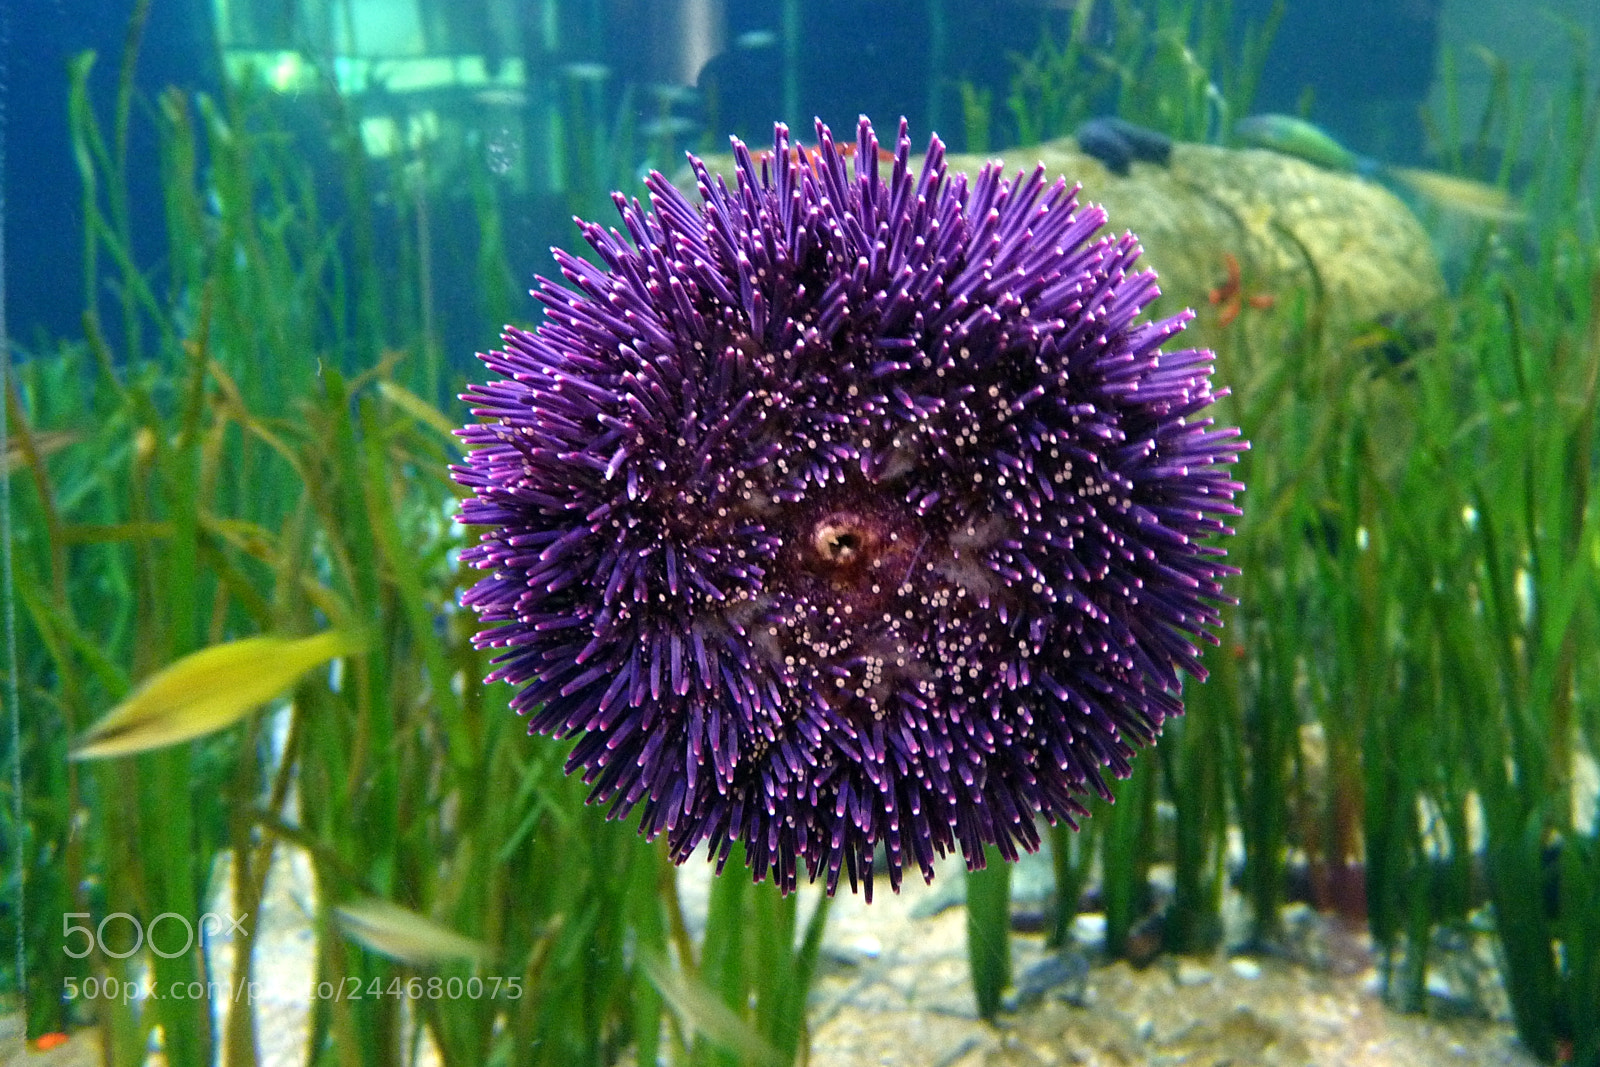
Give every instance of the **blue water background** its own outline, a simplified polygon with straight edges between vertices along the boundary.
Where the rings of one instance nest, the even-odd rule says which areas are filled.
[[[682,129],[634,150],[633,171],[680,166],[681,155],[659,149],[724,145],[730,132],[761,143],[779,118],[807,130],[814,115],[845,131],[865,112],[885,130],[905,115],[919,143],[931,126],[945,131],[954,148],[963,148],[959,86],[964,82],[1003,101],[1018,61],[1046,32],[1063,40],[1074,13],[1064,2],[931,3],[927,0],[722,0],[354,0],[335,4],[288,0],[228,0],[226,46],[288,50],[334,16],[360,19],[380,50],[385,31],[430,55],[479,56],[491,75],[510,59],[525,59],[528,70],[605,73],[594,89],[601,115],[632,107],[638,124],[667,115]],[[80,333],[84,308],[82,188],[67,135],[67,61],[85,48],[98,51],[93,98],[102,125],[111,127],[117,69],[134,0],[9,0],[6,60],[6,309],[14,352],[38,351]],[[1428,163],[1420,106],[1437,90],[1441,35],[1454,17],[1441,0],[1290,0],[1260,82],[1256,111],[1304,111],[1356,151],[1393,163]],[[217,95],[224,67],[214,0],[153,0],[140,54],[128,175],[136,258],[159,282],[166,255],[159,168],[149,113],[164,86]],[[517,316],[538,314],[523,291],[535,272],[548,270],[551,244],[573,245],[571,190],[540,189],[536,180],[503,190],[504,221]],[[471,272],[448,260],[435,265],[442,348],[463,365],[497,330]],[[280,118],[303,142],[303,153],[336,204],[335,161],[316,105],[286,95]],[[436,232],[471,232],[476,222],[465,192],[444,188],[433,208]],[[508,146],[484,121],[485,167],[495,167],[495,151],[525,158],[533,151],[513,122]],[[1267,18],[1272,0],[1239,0],[1233,5],[1234,50],[1248,27]],[[362,115],[416,107],[394,94],[372,91],[354,101]],[[1575,28],[1600,40],[1600,4],[1571,0]],[[1100,45],[1111,46],[1110,3],[1100,3],[1090,29]],[[662,107],[651,86],[691,88]],[[1459,0],[1466,10],[1492,13],[1501,0]],[[993,149],[1008,144],[1003,106],[999,112]],[[114,295],[105,284],[97,287],[105,314]],[[1559,39],[1564,24],[1549,20],[1547,33]],[[377,262],[361,268],[383,271],[384,246]]]

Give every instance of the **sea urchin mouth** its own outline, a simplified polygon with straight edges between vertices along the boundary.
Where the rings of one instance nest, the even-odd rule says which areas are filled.
[[[536,332],[507,328],[504,350],[482,357],[501,377],[466,394],[480,423],[461,431],[472,452],[454,476],[472,491],[459,520],[486,528],[465,559],[488,572],[463,598],[486,623],[477,643],[502,649],[492,677],[519,686],[512,702],[536,731],[576,739],[567,763],[619,817],[641,808],[641,833],[665,836],[678,862],[706,843],[721,868],[738,842],[754,874],[792,890],[799,875],[870,884],[879,848],[895,888],[910,864],[931,880],[936,857],[958,848],[973,867],[992,843],[1006,859],[1040,844],[1036,817],[1074,822],[1083,804],[1181,709],[1181,674],[1204,678],[1193,639],[1212,639],[1228,569],[1214,545],[1242,487],[1225,473],[1245,443],[1210,424],[1210,353],[1162,350],[1184,321],[1137,322],[1156,290],[1133,238],[1096,237],[1105,215],[1042,174],[948,176],[936,137],[916,169],[902,122],[892,164],[880,166],[876,135],[863,118],[851,161],[819,122],[817,151],[794,156],[782,125],[764,163],[737,144],[734,188],[693,160],[701,205],[652,174],[649,207],[616,197],[627,236],[582,223],[600,265],[557,251],[566,286],[542,279],[535,293],[549,311]]]
[[[856,574],[877,560],[881,541],[875,531],[858,516],[846,513],[831,515],[815,524],[811,540],[814,559],[819,567],[832,571],[841,577]]]

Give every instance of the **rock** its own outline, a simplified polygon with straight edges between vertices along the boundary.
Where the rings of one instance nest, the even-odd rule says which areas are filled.
[[[1260,964],[1248,957],[1235,957],[1229,963],[1230,969],[1236,976],[1248,980],[1254,980],[1260,978],[1262,971]]]
[[[1001,154],[1010,172],[1043,161],[1049,174],[1082,183],[1081,200],[1104,205],[1112,230],[1137,233],[1146,252],[1142,260],[1159,273],[1163,295],[1154,308],[1163,315],[1194,307],[1199,315],[1187,335],[1196,343],[1224,351],[1241,347],[1269,353],[1283,346],[1296,319],[1295,294],[1306,294],[1306,313],[1321,313],[1327,341],[1344,341],[1372,322],[1400,322],[1425,311],[1444,294],[1444,284],[1428,236],[1408,209],[1383,186],[1353,175],[1329,171],[1274,152],[1188,144],[1175,144],[1168,167],[1134,162],[1127,177],[1118,177],[1066,138]],[[1238,264],[1242,299],[1235,320],[1224,325],[1223,304],[1211,304],[1211,292],[1229,285],[1228,255]],[[983,157],[949,156],[951,170],[977,170]],[[1251,307],[1250,296],[1272,297],[1271,308]],[[1244,333],[1247,346],[1231,344],[1230,329]]]
[[[1168,1044],[1169,1053],[1177,1062],[1221,1067],[1232,1064],[1257,1064],[1300,1065],[1312,1063],[1311,1051],[1292,1029],[1247,1007],[1237,1007],[1219,1019],[1200,1021],[1183,1033],[1174,1036]]]
[[[1106,933],[1106,918],[1104,913],[1082,913],[1074,917],[1071,930],[1074,941],[1079,945],[1090,951],[1099,951],[1103,945]]]
[[[1013,1012],[1031,1007],[1049,995],[1078,1006],[1084,1006],[1090,969],[1088,957],[1079,950],[1063,949],[1049,954],[1021,974],[1017,981],[1014,994],[1007,1000],[1006,1010]]]

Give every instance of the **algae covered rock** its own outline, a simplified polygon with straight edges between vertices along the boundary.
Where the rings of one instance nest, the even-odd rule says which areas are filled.
[[[1126,177],[1113,174],[1068,138],[998,154],[1010,171],[1042,161],[1050,174],[1083,184],[1080,200],[1103,204],[1113,229],[1134,231],[1145,249],[1144,263],[1158,272],[1163,296],[1154,310],[1168,315],[1187,305],[1199,313],[1184,341],[1229,350],[1229,330],[1242,332],[1249,350],[1264,353],[1293,339],[1289,335],[1313,322],[1328,342],[1341,342],[1373,323],[1398,324],[1416,318],[1444,294],[1443,280],[1426,232],[1400,200],[1379,184],[1265,150],[1235,150],[1199,144],[1175,144],[1168,167],[1135,162]],[[951,155],[951,170],[977,170],[987,157]]]
[[[1113,175],[1100,161],[1082,152],[1071,137],[985,156],[950,154],[949,170],[974,173],[991,159],[1001,159],[1010,173],[1043,162],[1049,175],[1081,184],[1080,202],[1103,204],[1113,231],[1134,231],[1146,252],[1140,262],[1158,272],[1162,294],[1152,313],[1169,316],[1188,306],[1198,313],[1181,343],[1218,350],[1226,381],[1235,387],[1253,382],[1277,352],[1311,337],[1320,345],[1341,345],[1376,324],[1402,327],[1420,319],[1445,292],[1442,277],[1426,232],[1400,200],[1378,183],[1265,150],[1236,150],[1200,144],[1175,144],[1167,166],[1135,161],[1126,176]],[[730,155],[705,158],[710,171],[727,176],[734,172]],[[677,180],[681,188],[693,186],[686,169]]]

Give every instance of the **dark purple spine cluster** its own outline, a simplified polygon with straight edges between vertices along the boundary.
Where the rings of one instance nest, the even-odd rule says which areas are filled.
[[[1103,769],[1126,775],[1132,753],[1181,709],[1180,672],[1204,678],[1193,640],[1219,624],[1223,550],[1211,544],[1241,487],[1224,470],[1247,445],[1208,420],[1210,352],[1160,350],[1185,320],[1135,321],[1157,291],[1133,237],[1096,236],[1105,216],[1043,173],[948,175],[937,138],[916,169],[903,122],[890,165],[864,118],[850,159],[819,122],[817,149],[795,152],[780,125],[770,155],[737,146],[734,188],[693,160],[701,205],[652,174],[649,207],[616,197],[626,235],[579,223],[601,265],[556,251],[567,286],[540,279],[547,320],[533,333],[508,327],[502,350],[481,357],[501,377],[465,395],[481,423],[461,431],[472,452],[454,476],[471,491],[459,521],[488,528],[466,558],[488,572],[464,597],[488,625],[478,643],[503,650],[492,677],[519,686],[513,702],[535,731],[577,740],[567,764],[620,819],[639,807],[643,834],[664,834],[678,862],[706,842],[720,867],[740,841],[755,875],[792,890],[800,869],[835,890],[841,870],[870,889],[876,850],[883,849],[892,886],[911,863],[931,880],[935,858],[957,847],[977,867],[989,842],[1008,858],[1039,845],[1036,816],[1075,822],[1087,791],[1107,792]]]

